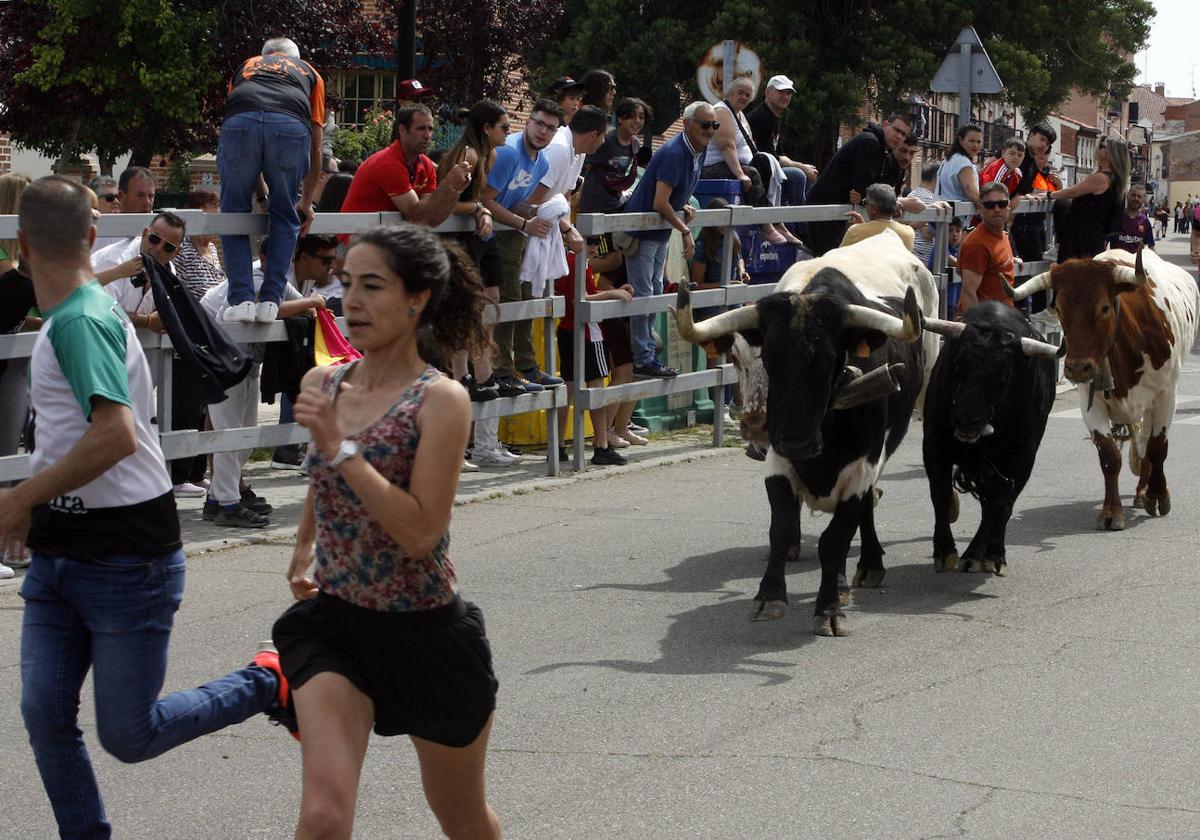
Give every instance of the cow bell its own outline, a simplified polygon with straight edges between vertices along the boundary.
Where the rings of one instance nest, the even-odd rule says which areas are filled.
[[[851,378],[839,387],[834,396],[832,406],[834,410],[844,410],[862,405],[891,395],[899,391],[901,386],[899,380],[906,366],[902,362],[888,365],[881,365],[867,374],[863,374],[856,368],[847,368],[843,375],[842,380],[849,374]]]

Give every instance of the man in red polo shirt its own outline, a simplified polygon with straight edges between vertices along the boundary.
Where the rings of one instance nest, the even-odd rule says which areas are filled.
[[[396,115],[395,139],[390,145],[367,158],[355,173],[340,212],[382,212],[399,211],[405,220],[434,227],[446,220],[454,210],[459,195],[468,185],[471,172],[469,164],[465,161],[452,168],[449,176],[439,186],[436,166],[426,154],[432,138],[433,118],[430,109],[417,102],[398,108]]]

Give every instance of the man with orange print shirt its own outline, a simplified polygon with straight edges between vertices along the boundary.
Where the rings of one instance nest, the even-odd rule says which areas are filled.
[[[287,281],[286,276],[299,237],[312,222],[312,204],[321,169],[321,147],[326,106],[323,79],[311,65],[301,59],[297,45],[288,38],[273,38],[265,42],[261,55],[248,59],[230,81],[218,150],[222,212],[251,212],[254,192],[261,176],[269,192],[268,251],[263,283],[256,299],[252,275],[252,257],[248,235],[221,235],[229,285],[227,304],[224,321],[271,323],[275,320]]]
[[[994,300],[1013,306],[1012,302],[1005,292],[1004,285],[1013,283],[1015,261],[1011,245],[1005,230],[1010,211],[1009,204],[1010,200],[1008,188],[1002,182],[994,181],[980,186],[981,224],[971,231],[961,245],[957,261],[957,267],[962,279],[962,287],[957,308],[958,315],[982,300]]]
[[[407,221],[435,226],[446,220],[454,210],[460,194],[468,186],[471,170],[470,165],[464,161],[452,168],[449,176],[439,186],[436,166],[426,154],[431,143],[434,123],[432,113],[428,107],[419,103],[410,103],[397,109],[393,143],[368,157],[356,171],[341,208],[341,212],[400,212]]]

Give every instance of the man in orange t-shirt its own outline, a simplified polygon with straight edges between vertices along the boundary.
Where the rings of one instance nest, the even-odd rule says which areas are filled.
[[[980,187],[980,200],[982,223],[968,234],[961,246],[957,261],[962,281],[962,286],[956,314],[960,315],[981,300],[995,300],[1013,306],[1004,288],[1005,284],[1011,285],[1014,277],[1014,256],[1005,228],[1009,215],[1009,190],[1002,182],[991,182]]]
[[[247,235],[221,235],[229,286],[224,321],[267,322],[275,321],[298,238],[311,225],[313,197],[320,177],[325,103],[324,82],[316,70],[300,58],[298,46],[288,38],[272,38],[265,43],[261,55],[246,60],[230,81],[217,155],[221,184],[221,212],[248,213],[252,208],[252,197],[261,176],[269,192],[268,244],[263,282],[255,300],[250,242]]]

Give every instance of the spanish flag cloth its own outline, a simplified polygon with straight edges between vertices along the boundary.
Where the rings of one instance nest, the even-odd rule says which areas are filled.
[[[362,354],[353,347],[342,334],[332,313],[326,309],[319,309],[316,314],[314,352],[314,361],[317,366],[329,366],[340,365],[361,358]]]

